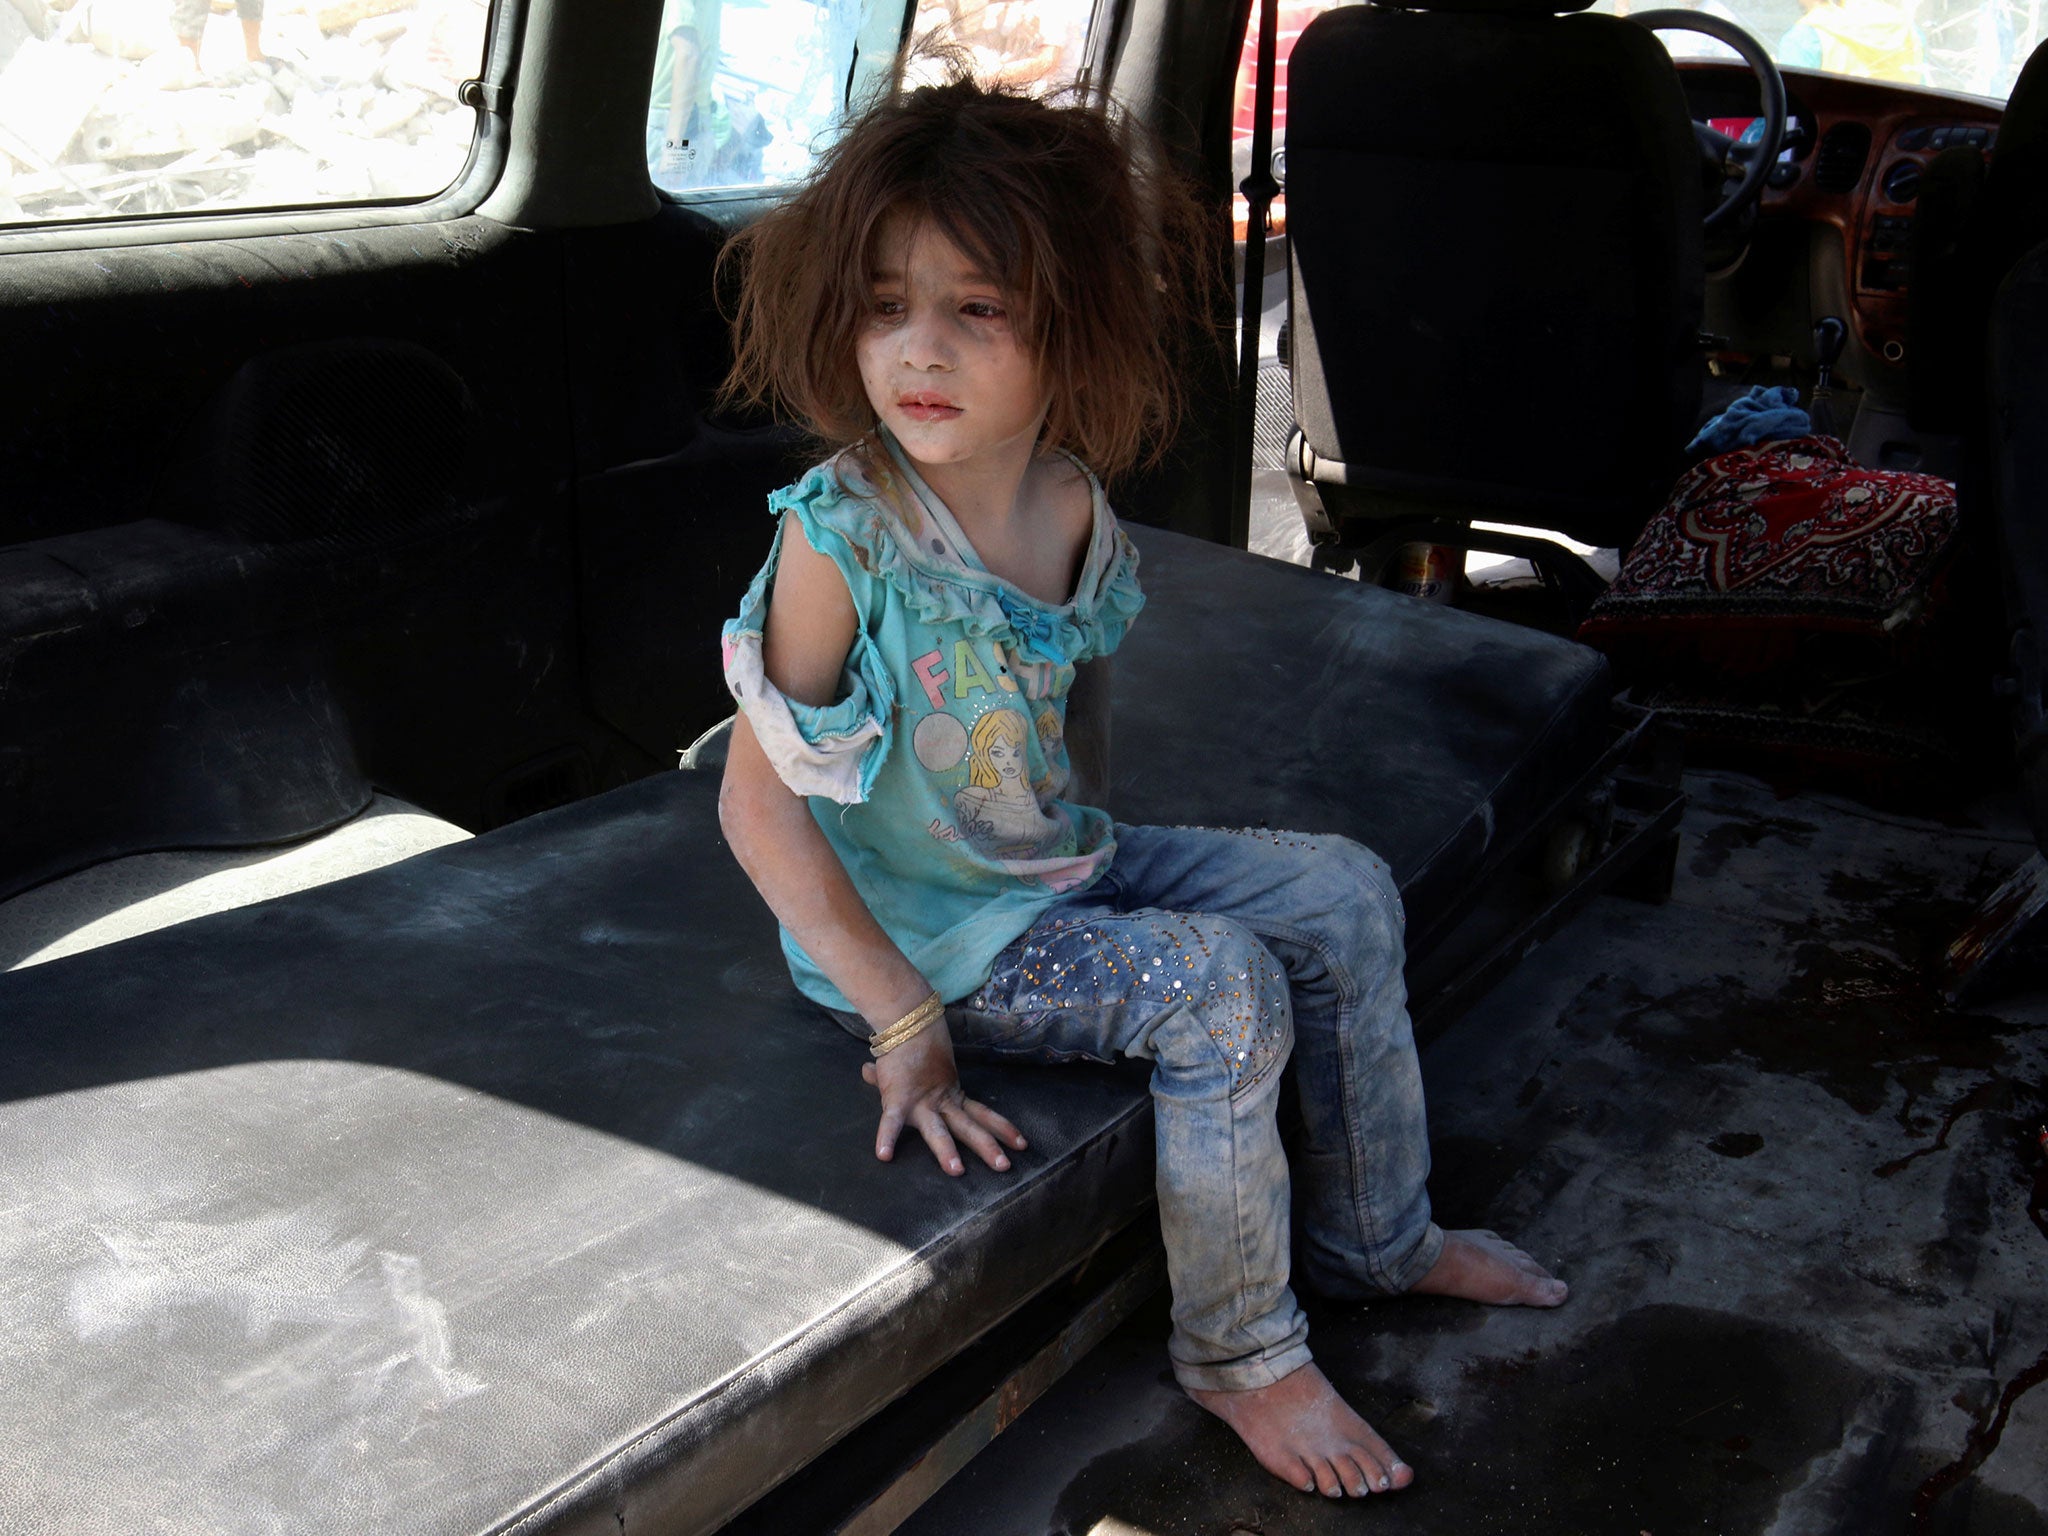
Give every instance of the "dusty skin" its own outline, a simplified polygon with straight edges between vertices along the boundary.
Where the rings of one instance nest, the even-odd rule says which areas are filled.
[[[1414,1472],[1337,1393],[1317,1366],[1311,1362],[1268,1387],[1236,1392],[1191,1390],[1189,1396],[1231,1426],[1267,1471],[1296,1487],[1334,1497],[1395,1491],[1412,1483]],[[1488,1230],[1448,1231],[1442,1256],[1409,1294],[1445,1295],[1496,1305],[1554,1307],[1566,1301],[1569,1287],[1549,1274],[1526,1253]]]

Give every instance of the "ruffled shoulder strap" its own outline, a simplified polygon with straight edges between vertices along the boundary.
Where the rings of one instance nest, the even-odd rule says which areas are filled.
[[[722,627],[723,668],[728,688],[749,722],[769,762],[792,792],[852,804],[867,800],[890,747],[883,722],[892,716],[896,697],[892,678],[864,622],[873,589],[854,540],[861,532],[826,464],[812,470],[797,484],[771,495],[770,504],[780,519],[768,557],[743,596],[738,614]],[[855,634],[841,678],[840,697],[827,706],[813,706],[783,695],[766,673],[764,645],[769,591],[793,515],[812,546],[842,569],[863,623]]]
[[[844,576],[864,624],[871,610],[873,583],[881,578],[902,586],[901,571],[909,557],[905,545],[915,548],[921,509],[907,488],[891,484],[889,476],[873,474],[857,445],[810,469],[794,484],[769,494],[768,507],[776,516],[793,515],[813,549],[832,560]]]
[[[1136,547],[1104,505],[1098,511],[1098,539],[1104,555],[1099,563],[1090,559],[1072,609],[1078,634],[1076,662],[1108,655],[1117,648],[1146,601],[1138,577],[1139,556]]]

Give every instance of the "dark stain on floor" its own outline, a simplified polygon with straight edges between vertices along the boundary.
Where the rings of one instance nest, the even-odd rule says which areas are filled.
[[[2048,1238],[2048,1123],[2044,1123],[2035,1135],[2042,1157],[2028,1176],[2030,1188],[2026,1209],[2029,1218],[2044,1238]]]
[[[1764,1070],[1805,1077],[1865,1116],[1885,1107],[1894,1083],[1907,1090],[1902,1124],[1917,1131],[1912,1109],[1946,1070],[1968,1070],[1989,1074],[2009,1059],[2003,1039],[2014,1027],[1995,1017],[1958,1011],[1947,1004],[1923,970],[1881,950],[1822,938],[1792,940],[1790,980],[1776,991],[1755,990],[1744,978],[1725,976],[1635,1004],[1622,1013],[1614,1034],[1638,1049],[1681,1065],[1741,1056]]]
[[[2010,1108],[2013,1098],[2012,1085],[2002,1079],[1992,1078],[1977,1084],[1949,1105],[1941,1117],[1938,1129],[1932,1141],[1873,1170],[1875,1177],[1882,1179],[1893,1177],[1921,1158],[1946,1151],[1957,1122],[1965,1115],[1984,1110]]]
[[[1689,863],[1691,874],[1708,878],[1719,872],[1735,851],[1757,848],[1765,839],[1776,839],[1798,848],[1810,847],[1817,829],[1812,823],[1785,817],[1768,817],[1722,823],[1708,829],[1701,837]]]
[[[1706,1144],[1709,1150],[1721,1156],[1733,1159],[1749,1157],[1761,1150],[1765,1143],[1761,1135],[1745,1132],[1728,1132],[1715,1137]]]
[[[1894,862],[1871,874],[1834,869],[1827,874],[1824,888],[1829,899],[1854,915],[1849,931],[1931,974],[1948,942],[1966,926],[1978,907],[2010,872],[1996,850],[1987,853],[1974,872],[1950,892],[1927,891],[1923,871]]]
[[[1528,1138],[1519,1136],[1502,1140],[1439,1134],[1431,1138],[1432,1168],[1430,1187],[1432,1204],[1453,1225],[1481,1222],[1507,1184],[1528,1172],[1532,1151]]]
[[[2022,1497],[1966,1483],[1940,1503],[1930,1506],[1925,1522],[1910,1525],[1911,1536],[2048,1536],[2048,1520]]]
[[[1430,1402],[1386,1369],[1391,1308],[1371,1321],[1323,1322],[1317,1329],[1319,1358],[1335,1383],[1418,1470],[1417,1484],[1397,1496],[1401,1532],[1496,1536],[1532,1531],[1702,1533],[1762,1530],[1784,1492],[1799,1484],[1811,1459],[1839,1445],[1847,1416],[1867,1389],[1863,1375],[1837,1354],[1790,1330],[1710,1311],[1662,1305],[1638,1310],[1591,1333],[1569,1352],[1473,1363],[1450,1401]],[[1190,1403],[1172,1413],[1154,1438],[1098,1457],[1068,1483],[1051,1529],[1082,1536],[1110,1516],[1158,1536],[1355,1532],[1370,1511],[1286,1489],[1254,1467],[1228,1430]],[[1434,1306],[1405,1305],[1397,1311],[1419,1318]]]
[[[2042,1355],[2005,1384],[1994,1405],[1978,1410],[1961,1455],[1929,1475],[1915,1491],[1910,1508],[1911,1531],[1917,1536],[1945,1536],[1951,1531],[1981,1532],[1989,1528],[1976,1517],[1974,1505],[1981,1500],[1988,1503],[1987,1490],[1962,1485],[1997,1450],[2015,1404],[2028,1392],[2048,1380],[2048,1353]],[[1956,1525],[1957,1509],[1942,1507],[1946,1501],[1961,1505],[1970,1524]],[[2020,1506],[2036,1524],[2018,1529],[2043,1529],[2040,1517],[2032,1509]],[[2005,1512],[2016,1517],[2020,1508]]]

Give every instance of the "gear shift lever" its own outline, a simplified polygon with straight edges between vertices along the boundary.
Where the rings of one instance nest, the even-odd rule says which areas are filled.
[[[1832,371],[1846,343],[1847,328],[1840,316],[1828,315],[1820,318],[1814,325],[1813,336],[1817,363],[1816,380],[1811,394],[1809,415],[1813,432],[1818,435],[1836,435],[1833,406]]]

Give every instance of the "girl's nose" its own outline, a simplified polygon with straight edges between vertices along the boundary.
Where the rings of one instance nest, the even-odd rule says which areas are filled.
[[[916,371],[947,370],[951,365],[951,351],[934,324],[926,318],[913,315],[903,326],[900,333],[903,363]]]

